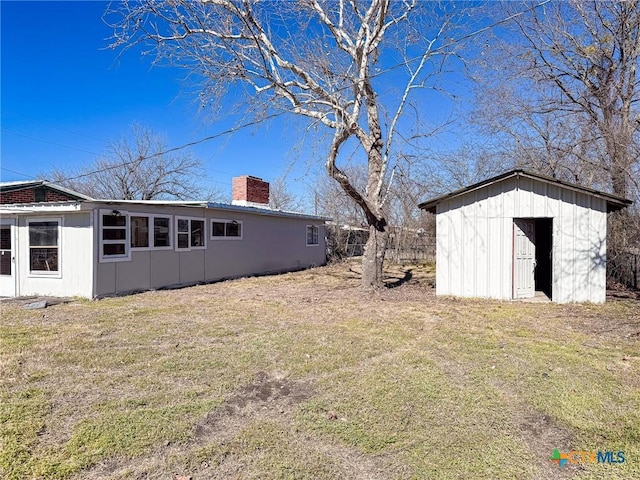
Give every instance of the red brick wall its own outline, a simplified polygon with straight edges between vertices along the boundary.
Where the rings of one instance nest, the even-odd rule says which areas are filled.
[[[76,200],[76,198],[66,194],[62,192],[57,191],[47,188],[45,192],[45,202],[60,202]]]
[[[44,187],[32,187],[30,188],[7,192],[0,192],[0,204],[27,203],[35,203],[35,189]],[[44,186],[45,190],[45,202],[59,202],[76,200],[76,198],[66,194]]]
[[[265,204],[269,204],[269,183],[259,178],[250,176],[233,177],[233,200],[246,201],[256,203]]]

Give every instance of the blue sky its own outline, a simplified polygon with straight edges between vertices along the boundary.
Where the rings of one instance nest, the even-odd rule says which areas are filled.
[[[151,68],[149,60],[132,51],[120,56],[106,48],[111,31],[101,20],[106,2],[27,2],[1,1],[1,112],[2,116],[1,151],[2,181],[34,178],[55,166],[80,167],[87,164],[104,151],[105,143],[128,133],[131,123],[138,122],[164,134],[170,147],[192,142],[228,129],[233,124],[228,121],[212,123],[199,113],[184,81],[184,71],[168,68]],[[230,178],[235,175],[250,174],[272,179],[286,172],[297,157],[293,148],[297,139],[285,136],[282,121],[248,128],[241,132],[204,143],[191,150],[204,162],[209,178],[225,194],[230,188]],[[304,180],[308,162],[298,159],[290,178]]]
[[[132,123],[139,123],[165,134],[169,148],[185,144],[223,131],[232,126],[231,119],[211,122],[201,115],[183,80],[185,72],[170,68],[151,68],[150,61],[132,50],[121,56],[106,48],[111,31],[101,20],[106,2],[1,1],[1,180],[6,181],[35,178],[54,167],[81,167],[88,164],[104,151],[106,142],[127,134]],[[317,157],[323,153],[299,148],[301,128],[292,128],[292,116],[198,145],[191,151],[204,162],[208,178],[223,194],[229,193],[231,176],[250,174],[272,180],[290,170],[288,180],[297,193],[306,193],[318,170]]]

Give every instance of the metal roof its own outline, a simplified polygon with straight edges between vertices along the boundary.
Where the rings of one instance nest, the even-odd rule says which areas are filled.
[[[203,201],[171,201],[149,200],[87,200],[82,202],[78,201],[37,203],[10,204],[0,205],[0,214],[13,214],[57,212],[76,212],[88,209],[96,205],[147,205],[157,207],[170,207],[203,208],[214,210],[220,210],[259,215],[306,219],[320,221],[327,221],[331,218],[321,216],[302,213],[247,206],[243,206]]]
[[[151,200],[94,200],[88,203],[98,203],[112,205],[120,204],[125,205],[130,204],[159,206],[196,207],[209,209],[230,211],[260,215],[296,218],[302,218],[325,221],[330,220],[330,218],[316,215],[272,209],[267,207],[263,208],[259,207],[235,205],[217,202],[199,201],[173,201]]]
[[[575,184],[539,174],[530,172],[520,169],[515,169],[494,177],[434,198],[419,204],[419,208],[435,214],[437,205],[446,200],[457,197],[492,184],[497,183],[513,178],[528,178],[546,183],[558,185],[565,188],[587,194],[604,199],[607,203],[607,212],[613,212],[629,206],[634,202],[628,199]]]

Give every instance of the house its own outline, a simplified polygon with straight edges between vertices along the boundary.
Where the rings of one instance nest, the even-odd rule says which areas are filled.
[[[631,204],[630,200],[522,170],[514,170],[422,203],[420,208],[436,214],[436,294],[509,300],[534,297],[539,291],[555,302],[604,302],[606,290],[606,259],[607,213],[619,210]]]
[[[0,296],[73,296],[94,298],[143,290],[208,282],[228,278],[295,270],[326,263],[324,217],[268,209],[268,183],[256,177],[244,176],[233,179],[234,201],[230,204],[195,201],[144,201],[96,200],[44,181],[0,183]]]

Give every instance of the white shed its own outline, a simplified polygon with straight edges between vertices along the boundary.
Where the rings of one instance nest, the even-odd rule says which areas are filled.
[[[420,204],[420,208],[436,214],[436,294],[509,300],[545,295],[554,302],[604,302],[606,291],[606,257],[607,213],[621,209],[631,204],[630,200],[521,170],[514,170]]]

